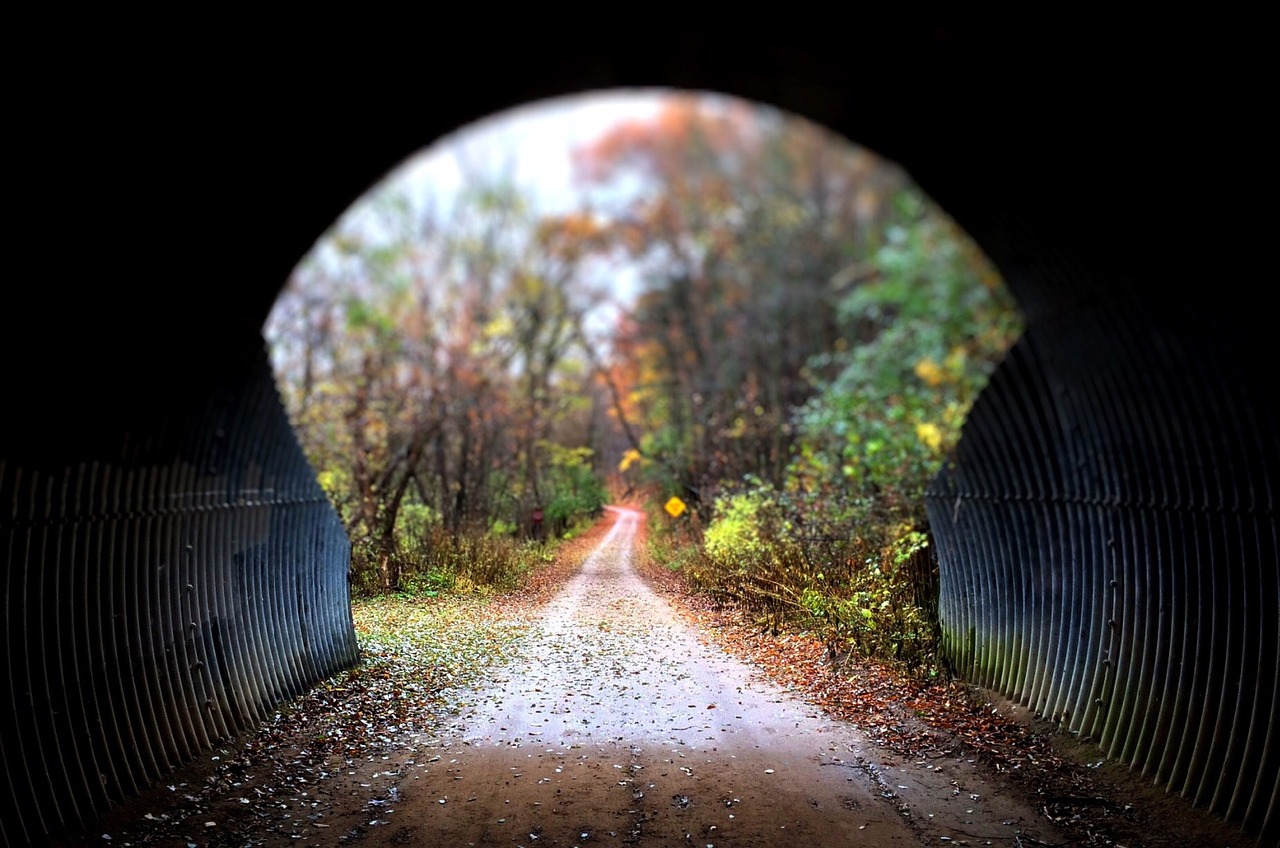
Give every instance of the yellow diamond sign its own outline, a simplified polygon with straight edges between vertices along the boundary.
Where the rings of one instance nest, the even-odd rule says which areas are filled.
[[[687,509],[686,505],[682,500],[674,496],[668,500],[664,506],[665,510],[673,517],[677,517]]]

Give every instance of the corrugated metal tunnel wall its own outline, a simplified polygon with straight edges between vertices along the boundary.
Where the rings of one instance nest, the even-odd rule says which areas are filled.
[[[115,455],[69,467],[30,467],[0,458],[0,541],[4,565],[4,643],[0,669],[5,694],[0,716],[0,843],[42,843],[44,835],[93,820],[113,802],[143,787],[217,742],[268,717],[273,707],[357,660],[347,581],[350,543],[295,440],[264,352],[249,373],[211,390],[206,403],[125,439]]]
[[[1179,309],[1236,303],[1263,356],[1252,363],[1232,354],[1230,331],[1213,334],[1192,314],[1155,315],[1137,306],[1065,310],[1058,279],[1028,277],[1014,294],[1036,320],[976,406],[955,467],[930,496],[951,649],[966,672],[1099,740],[1106,750],[1171,788],[1256,829],[1276,830],[1277,567],[1274,509],[1276,418],[1253,405],[1275,392],[1272,318],[1258,308],[1258,284],[1273,275],[1271,218],[1255,213],[1272,170],[1266,110],[1239,107],[1268,97],[1268,45],[1243,45],[1239,17],[1197,16],[1175,32],[1171,20],[1122,22],[1079,15],[1004,31],[956,14],[911,9],[908,25],[725,26],[718,20],[682,29],[661,15],[604,38],[562,25],[494,27],[486,9],[450,26],[485,38],[439,38],[424,51],[419,28],[343,19],[329,50],[291,28],[250,47],[234,18],[223,38],[172,40],[57,21],[24,33],[30,50],[64,72],[65,85],[15,87],[10,119],[11,288],[0,318],[7,408],[0,418],[0,541],[4,542],[0,839],[20,844],[62,820],[75,821],[196,752],[204,743],[354,656],[345,601],[346,544],[294,445],[261,364],[205,378],[242,345],[229,334],[258,332],[284,279],[326,226],[400,158],[484,116],[547,97],[594,89],[658,85],[735,94],[802,114],[901,163],[1009,275],[1026,261],[1088,264],[1111,289],[1141,288]],[[1236,46],[1227,62],[1201,62],[1185,45]],[[297,615],[299,585],[313,591],[308,618]],[[407,36],[402,50],[388,49],[395,29]]]
[[[1095,301],[1032,323],[970,412],[954,464],[936,479],[926,501],[940,560],[940,609],[946,650],[961,674],[1096,742],[1102,751],[1194,803],[1269,839],[1280,831],[1280,739],[1276,738],[1280,669],[1280,575],[1275,512],[1280,456],[1274,412],[1259,367],[1242,356],[1229,324],[1216,324],[1209,308]]]

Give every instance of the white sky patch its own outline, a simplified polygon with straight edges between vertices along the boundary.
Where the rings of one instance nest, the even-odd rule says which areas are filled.
[[[658,111],[664,90],[638,89],[592,93],[534,103],[487,118],[443,138],[410,159],[389,179],[408,183],[415,198],[433,197],[439,209],[444,209],[462,187],[466,176],[508,175],[516,186],[529,192],[537,212],[557,215],[581,208],[584,194],[573,184],[571,153],[573,149],[596,139],[620,122],[653,116]]]

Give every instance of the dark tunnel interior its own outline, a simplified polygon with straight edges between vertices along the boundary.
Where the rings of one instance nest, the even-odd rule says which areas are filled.
[[[53,95],[37,86],[17,93],[14,113],[17,229],[3,324],[6,414],[0,417],[0,536],[5,566],[0,841],[27,845],[83,823],[357,659],[345,576],[350,545],[293,436],[268,363],[260,328],[294,264],[351,202],[409,155],[467,123],[524,103],[582,91],[658,86],[729,93],[801,114],[896,162],[974,238],[1004,275],[1028,327],[973,408],[956,457],[926,495],[938,552],[946,651],[964,677],[1048,716],[1162,787],[1266,840],[1280,834],[1280,550],[1275,513],[1280,473],[1272,324],[1260,295],[1273,268],[1263,201],[1263,109],[1238,107],[1261,78],[1256,50],[1210,66],[1186,46],[1192,33],[1087,21],[1006,33],[973,21],[921,13],[912,23],[747,28],[639,26],[602,34],[569,27],[484,29],[476,14],[460,40],[434,31],[393,48],[386,24],[306,37],[288,30],[241,40],[235,27],[207,45],[56,38],[44,54],[78,70]],[[1237,45],[1246,35],[1201,21],[1196,44]]]

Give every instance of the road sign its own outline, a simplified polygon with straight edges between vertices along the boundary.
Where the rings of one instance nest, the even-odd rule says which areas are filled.
[[[682,514],[687,508],[685,503],[677,497],[674,496],[668,500],[664,506],[665,510],[674,518]]]

